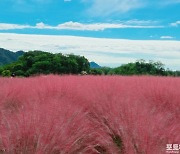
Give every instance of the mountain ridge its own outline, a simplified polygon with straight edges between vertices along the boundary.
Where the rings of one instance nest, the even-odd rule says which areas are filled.
[[[0,48],[0,65],[10,64],[11,63],[17,61],[18,58],[24,54],[24,51],[21,51],[13,52],[9,50],[2,48]]]
[[[90,63],[90,68],[100,68],[102,67],[95,62],[93,61],[91,62]]]

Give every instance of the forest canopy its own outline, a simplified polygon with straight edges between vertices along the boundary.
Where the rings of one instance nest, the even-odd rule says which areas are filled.
[[[7,65],[2,66],[0,69],[0,74],[3,76],[10,76],[12,72],[14,75],[19,76],[25,76],[27,77],[32,75],[45,74],[78,74],[82,72],[83,71],[89,71],[90,67],[88,60],[85,57],[71,54],[67,55],[64,55],[60,53],[54,54],[48,52],[40,51],[30,51],[25,53],[21,56],[19,58],[17,61]]]
[[[159,61],[156,62],[152,61],[148,61],[148,62],[142,59],[132,63],[124,64],[120,66],[115,68],[105,67],[96,66],[95,68],[90,67],[90,63],[86,57],[72,54],[65,55],[61,53],[57,53],[55,54],[47,52],[41,51],[28,51],[30,52],[25,52],[23,55],[18,58],[18,60],[12,63],[4,65],[0,67],[0,76],[19,76],[28,77],[33,75],[48,74],[81,74],[104,75],[147,75],[170,76],[180,76],[180,71],[173,71],[165,68],[164,64],[163,64]]]

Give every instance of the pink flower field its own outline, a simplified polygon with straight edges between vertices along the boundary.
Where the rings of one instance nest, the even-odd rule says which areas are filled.
[[[50,75],[45,76],[26,78],[0,78],[0,153],[9,154],[166,154],[166,144],[180,144],[180,78],[166,77],[152,77],[144,76],[140,77],[136,76],[131,77],[113,76],[61,76]]]

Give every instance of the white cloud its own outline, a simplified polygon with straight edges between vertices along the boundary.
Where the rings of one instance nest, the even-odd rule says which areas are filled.
[[[125,23],[129,25],[147,25],[145,26],[149,25],[153,25],[151,24],[155,25],[159,24],[159,21],[153,20],[142,20],[132,19],[134,20],[129,20],[123,23]]]
[[[169,36],[162,36],[159,38],[164,39],[173,39],[175,37]]]
[[[176,22],[170,24],[171,26],[178,27],[180,25],[180,21],[176,21]]]
[[[123,23],[98,23],[88,24],[84,24],[76,22],[75,22],[69,21],[71,22],[67,22],[63,24],[59,24],[55,29],[64,29],[79,30],[83,30],[96,31],[108,29],[113,29],[128,28],[155,28],[160,26],[155,26],[151,25],[153,26],[141,25],[134,25]]]
[[[175,5],[179,3],[180,3],[180,0],[80,0],[84,3],[88,3],[90,7],[87,10],[88,14],[89,14],[92,16],[107,16],[117,14],[115,15],[119,14],[126,13],[133,10],[137,9],[150,7],[151,8],[167,7],[169,5]]]
[[[12,24],[4,23],[0,23],[0,30],[6,30],[17,29],[21,29],[32,28],[32,26],[26,25]]]
[[[56,29],[56,27],[51,26],[47,25],[42,22],[38,23],[37,22],[36,26],[34,26],[31,28],[38,29]]]
[[[86,56],[89,60],[94,61],[102,65],[117,66],[123,63],[131,62],[142,58],[148,60],[159,60],[163,62],[166,66],[171,68],[180,69],[180,41],[175,41],[141,40],[131,40],[113,39],[93,38],[70,36],[61,36],[39,35],[12,34],[4,33],[0,33],[0,47],[15,51],[20,50],[26,50],[24,51],[33,50],[41,50],[48,51],[56,53],[58,52],[67,53],[72,53]]]
[[[73,21],[63,23],[56,26],[53,26],[47,25],[42,22],[38,23],[34,26],[28,25],[22,25],[14,24],[0,23],[0,30],[20,29],[30,29],[28,28],[37,29],[46,29],[63,30],[73,30],[90,31],[101,31],[107,29],[112,29],[129,28],[161,28],[164,26],[158,26],[152,21],[147,21],[129,20],[131,21],[127,21],[118,23],[90,23],[88,24],[76,22],[71,22]],[[152,25],[153,24],[155,25]]]
[[[114,13],[122,13],[127,12],[133,9],[139,8],[143,6],[144,6],[144,4],[143,0],[91,0],[92,5],[89,9],[88,11],[91,15],[96,16],[106,16],[110,15]],[[85,0],[84,2],[90,2],[86,0]]]

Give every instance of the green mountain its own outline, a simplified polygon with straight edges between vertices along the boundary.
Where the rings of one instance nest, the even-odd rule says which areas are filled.
[[[17,61],[18,57],[24,54],[24,52],[22,51],[13,52],[2,48],[0,48],[0,65],[8,64],[13,62],[16,61]]]

